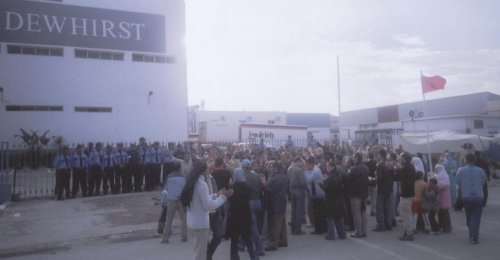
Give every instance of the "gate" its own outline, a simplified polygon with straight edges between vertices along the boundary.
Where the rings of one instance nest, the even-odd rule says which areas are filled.
[[[50,168],[52,159],[55,153],[53,150],[45,150],[29,151],[20,146],[11,148],[8,142],[1,142],[0,167],[1,172],[0,177],[0,183],[3,192],[9,191],[9,197],[14,201],[25,199],[53,197],[55,188],[55,172]]]

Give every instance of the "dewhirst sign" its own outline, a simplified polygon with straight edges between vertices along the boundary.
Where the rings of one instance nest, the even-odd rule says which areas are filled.
[[[55,3],[15,0],[1,0],[0,5],[0,41],[5,42],[66,46],[90,48],[165,53],[165,17],[161,15],[149,14],[76,6]]]

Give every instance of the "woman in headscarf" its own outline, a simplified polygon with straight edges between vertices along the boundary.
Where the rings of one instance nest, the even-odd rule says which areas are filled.
[[[440,203],[440,208],[438,212],[438,219],[440,230],[441,228],[443,232],[447,233],[451,232],[452,227],[451,226],[451,222],[449,212],[450,207],[451,209],[450,190],[450,179],[444,165],[438,163],[435,167],[436,174],[435,176],[437,180],[438,195],[438,199]]]
[[[458,164],[457,163],[453,158],[453,154],[447,151],[446,151],[443,157],[442,162],[447,173],[449,177],[449,187],[451,199],[451,205],[455,206],[457,201],[457,196],[456,179],[455,181],[458,168]]]
[[[245,182],[245,174],[242,168],[235,168],[232,176],[234,183],[232,187],[234,192],[229,202],[229,210],[228,231],[231,237],[230,256],[230,260],[239,260],[238,247],[240,236],[247,246],[250,259],[254,260],[259,259],[255,251],[251,238],[251,232],[252,218],[249,204],[252,191],[251,187]]]

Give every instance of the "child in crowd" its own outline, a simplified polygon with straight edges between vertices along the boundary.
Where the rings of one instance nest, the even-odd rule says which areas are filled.
[[[423,208],[427,211],[431,230],[431,234],[438,234],[439,229],[439,225],[436,219],[436,216],[440,208],[440,203],[438,199],[438,192],[437,183],[438,183],[436,178],[430,178],[428,188],[424,191],[423,196],[422,204]]]

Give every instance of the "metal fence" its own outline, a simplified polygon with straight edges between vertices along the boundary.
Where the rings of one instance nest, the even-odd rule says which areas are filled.
[[[52,165],[54,159],[57,155],[59,149],[53,148],[43,148],[30,150],[27,146],[18,144],[12,145],[6,142],[1,142],[0,157],[0,194],[10,193],[11,200],[18,200],[38,198],[53,198],[55,195],[55,171]],[[216,148],[223,151],[236,144],[240,149],[251,150],[266,148],[271,149],[278,149],[291,144],[296,147],[307,147],[311,143],[307,140],[267,140],[263,143],[254,139],[250,139],[242,142],[234,141],[213,141],[201,143],[189,142],[160,142],[160,148],[174,152],[177,148],[190,153],[199,155],[211,148]],[[318,140],[315,141],[323,144],[330,142],[329,140]],[[125,142],[125,148],[129,149],[131,144]],[[71,144],[70,149],[76,147],[76,144]],[[108,145],[116,145],[111,143]]]

